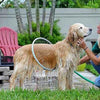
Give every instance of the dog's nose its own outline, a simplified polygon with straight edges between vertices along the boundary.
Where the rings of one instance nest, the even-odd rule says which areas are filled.
[[[91,27],[89,30],[90,31],[92,31]]]

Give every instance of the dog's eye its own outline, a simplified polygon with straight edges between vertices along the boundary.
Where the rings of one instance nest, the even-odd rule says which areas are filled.
[[[82,29],[82,27],[79,28]]]

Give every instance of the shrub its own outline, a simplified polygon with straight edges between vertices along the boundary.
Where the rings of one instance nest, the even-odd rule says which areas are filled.
[[[95,75],[98,76],[99,74],[93,67],[91,64],[86,64],[86,69]]]
[[[86,66],[86,63],[83,64],[79,65],[78,65],[76,69],[78,71],[84,71]]]
[[[87,4],[87,5],[84,6],[84,8],[99,8],[99,3],[91,1],[90,0]]]
[[[53,43],[57,43],[55,42],[60,41],[65,37],[63,37],[60,32],[60,27],[57,25],[58,21],[57,19],[54,23],[53,32],[53,33],[51,36],[49,32],[50,30],[50,24],[49,23],[45,23],[45,24],[43,28],[42,23],[40,23],[40,32],[39,34],[36,30],[36,23],[32,22],[32,29],[33,33],[31,34],[25,33],[23,34],[19,33],[18,36],[18,44],[22,46],[22,45],[31,44],[35,38],[39,37],[43,37],[47,39]],[[28,27],[27,30],[29,31]]]
[[[27,33],[21,34],[20,32],[18,35],[18,44],[21,46],[28,44],[31,44],[34,39],[38,37],[40,37],[40,33],[36,32],[33,32],[31,35]]]

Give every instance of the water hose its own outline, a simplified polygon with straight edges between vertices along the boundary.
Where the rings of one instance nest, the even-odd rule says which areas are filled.
[[[80,74],[76,71],[73,72],[75,73],[82,78],[90,83],[92,83],[94,86],[94,82],[88,79]]]
[[[39,65],[45,70],[51,71],[55,69],[50,69],[42,65],[38,60],[35,55],[34,50],[34,45],[36,41],[41,39],[44,40],[50,44],[53,44],[51,42],[44,38],[41,37],[37,38],[32,42],[32,53],[34,58]],[[94,86],[94,82],[88,79],[80,74],[76,71],[73,72],[75,73],[82,78],[90,83],[92,83]]]

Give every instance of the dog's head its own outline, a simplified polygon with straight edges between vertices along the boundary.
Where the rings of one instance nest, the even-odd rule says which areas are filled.
[[[74,42],[78,40],[79,38],[83,38],[86,37],[92,33],[92,29],[87,27],[80,23],[76,23],[74,24],[69,28],[68,39],[70,42]]]

